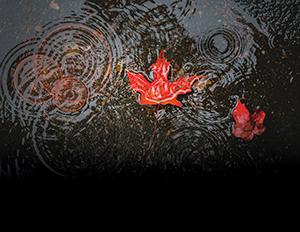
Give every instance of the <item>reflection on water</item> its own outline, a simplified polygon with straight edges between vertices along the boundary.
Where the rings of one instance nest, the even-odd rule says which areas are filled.
[[[269,122],[270,133],[247,144],[231,136],[232,121],[231,112],[238,98],[243,98],[251,107],[262,106],[272,120],[283,121],[284,115],[272,118],[274,112],[283,111],[270,103],[277,85],[268,75],[275,72],[277,67],[287,65],[285,71],[276,77],[280,86],[290,85],[294,90],[293,79],[296,73],[284,47],[280,47],[275,39],[274,31],[269,31],[275,19],[268,25],[262,22],[259,13],[255,13],[256,8],[237,1],[195,1],[191,0],[145,1],[102,1],[90,0],[82,2],[80,10],[69,11],[44,25],[27,25],[35,28],[35,35],[16,45],[3,57],[1,65],[0,107],[1,132],[6,138],[4,146],[12,145],[21,148],[6,151],[8,156],[0,164],[1,175],[21,170],[26,174],[28,169],[34,171],[39,162],[48,170],[58,175],[74,177],[83,176],[97,176],[104,178],[125,171],[142,174],[152,170],[175,173],[204,172],[224,172],[229,175],[244,168],[259,170],[281,158],[271,154],[270,141],[280,140],[276,126]],[[183,108],[140,106],[128,85],[125,69],[131,69],[151,75],[150,68],[161,49],[165,49],[167,58],[172,64],[173,80],[182,75],[208,75],[208,81],[196,83],[190,95],[181,96]],[[291,33],[286,35],[293,45],[297,35]],[[18,127],[22,138],[10,139],[16,132]],[[25,144],[32,156],[23,155]],[[56,10],[64,13],[64,3]],[[289,131],[290,126],[280,128],[285,132]],[[23,160],[34,160],[30,166]],[[297,103],[290,101],[289,110]],[[278,56],[278,50],[282,56],[272,57],[274,51]],[[277,8],[270,8],[269,13],[273,13]],[[284,151],[285,144],[278,148]],[[45,16],[36,14],[37,18]],[[275,61],[282,62],[276,66]]]

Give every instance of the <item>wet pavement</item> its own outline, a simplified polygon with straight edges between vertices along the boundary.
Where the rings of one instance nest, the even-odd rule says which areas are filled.
[[[39,176],[54,176],[64,178],[86,178],[113,179],[124,174],[131,176],[157,176],[162,177],[201,175],[207,176],[216,175],[233,177],[247,175],[260,175],[266,172],[276,175],[284,166],[299,165],[299,111],[300,39],[300,1],[280,1],[166,0],[99,1],[95,0],[16,1],[0,0],[0,78],[0,178],[24,179]],[[142,106],[138,104],[138,95],[130,88],[125,69],[140,72],[152,78],[151,67],[162,48],[166,51],[166,57],[172,64],[172,81],[183,75],[207,75],[207,80],[194,84],[192,93],[178,97],[184,107],[164,106]],[[246,142],[232,136],[233,119],[231,114],[239,98],[252,109],[259,108],[266,112],[266,133]]]

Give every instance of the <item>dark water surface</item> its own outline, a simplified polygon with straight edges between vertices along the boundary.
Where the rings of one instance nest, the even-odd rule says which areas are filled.
[[[298,166],[300,159],[298,155],[300,133],[299,129],[300,25],[300,4],[298,0],[277,1],[223,0],[113,0],[55,0],[0,0],[0,145],[0,177],[5,179],[50,176],[75,178],[90,177],[102,179],[113,179],[124,174],[131,176],[158,176],[164,178],[195,175],[205,176],[216,175],[233,177],[246,175],[277,174],[285,167]],[[161,49],[165,49],[167,58],[172,64],[172,80],[183,74],[190,75],[205,74],[209,77],[206,82],[194,85],[192,93],[179,97],[183,104],[182,109],[172,106],[158,107],[142,106],[137,103],[138,97],[130,88],[125,69],[141,71],[151,76],[151,66]],[[233,119],[231,113],[239,98],[245,102],[251,111],[258,107],[266,112],[266,132],[248,143],[232,136]],[[75,99],[75,103],[54,99],[50,89],[54,82],[57,92]],[[61,75],[69,78],[62,84],[57,81]],[[73,92],[63,88],[63,84],[72,85]],[[35,80],[37,75],[41,76],[40,81]]]

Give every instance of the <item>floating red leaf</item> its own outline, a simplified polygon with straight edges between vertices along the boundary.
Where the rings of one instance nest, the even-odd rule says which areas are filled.
[[[152,65],[154,79],[151,83],[147,79],[143,74],[127,71],[127,73],[130,83],[131,88],[137,92],[141,94],[139,102],[142,105],[159,105],[157,104],[166,105],[168,104],[180,107],[182,106],[181,102],[176,99],[178,95],[185,94],[191,92],[192,86],[195,81],[201,78],[206,77],[203,76],[179,77],[175,82],[169,82],[168,77],[170,69],[170,63],[165,58],[164,54],[164,50],[162,50],[155,64]]]
[[[233,135],[246,141],[249,141],[253,139],[254,135],[260,135],[265,131],[265,127],[263,125],[264,120],[266,115],[265,112],[264,112],[260,110],[250,115],[250,113],[244,104],[242,104],[239,100],[232,114],[235,121],[235,123],[233,129]]]

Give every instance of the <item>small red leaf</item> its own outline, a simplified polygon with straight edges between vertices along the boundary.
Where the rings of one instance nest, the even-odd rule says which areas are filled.
[[[182,106],[181,102],[176,99],[178,95],[186,94],[192,91],[192,86],[195,81],[201,78],[204,78],[205,76],[179,77],[175,82],[169,82],[168,78],[170,69],[170,63],[165,58],[164,54],[164,50],[162,50],[155,64],[152,65],[152,69],[154,78],[153,82],[149,82],[145,76],[139,73],[135,73],[127,70],[127,73],[130,83],[131,88],[137,92],[141,94],[139,103],[143,105],[159,105],[157,104],[166,105],[168,104],[180,107]]]
[[[257,111],[259,112],[255,112],[252,116],[252,118],[256,125],[253,132],[255,133],[253,134],[260,135],[265,131],[265,127],[263,125],[264,120],[266,115],[265,112],[261,111]]]
[[[250,114],[248,110],[245,105],[240,102],[240,100],[239,100],[233,112],[233,115],[235,122],[239,124],[243,124],[249,121],[250,119]]]
[[[257,125],[262,125],[264,121],[266,115],[265,112],[261,111],[256,111],[258,112],[254,112],[252,116],[252,118],[255,122]]]
[[[233,129],[233,135],[246,141],[249,141],[253,139],[254,135],[260,135],[265,131],[265,127],[263,125],[264,120],[266,115],[265,112],[261,111],[254,112],[251,116],[248,110],[245,105],[240,102],[240,100],[239,100],[232,114],[235,121],[235,123]]]

